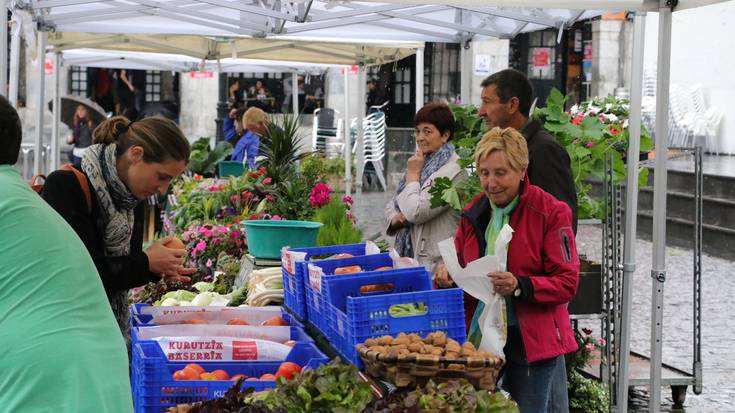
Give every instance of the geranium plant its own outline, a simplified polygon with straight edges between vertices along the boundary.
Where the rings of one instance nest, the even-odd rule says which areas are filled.
[[[569,153],[574,180],[578,195],[578,218],[601,218],[603,214],[600,202],[588,196],[591,186],[586,180],[592,177],[604,177],[605,156],[610,156],[616,180],[620,182],[626,177],[624,159],[628,145],[629,135],[628,125],[629,105],[627,100],[610,96],[603,99],[595,98],[573,107],[568,114],[564,109],[567,98],[556,89],[552,89],[545,108],[537,108],[533,116],[541,122],[545,128]],[[451,106],[457,123],[455,138],[456,151],[460,158],[459,165],[472,169],[474,149],[485,131],[484,123],[477,114],[477,108],[470,106]],[[455,185],[447,178],[436,179],[430,191],[432,195],[432,207],[447,205],[460,210],[475,196],[482,192],[478,177],[473,172],[468,180]],[[647,153],[652,147],[652,141],[645,127],[641,124],[641,139],[640,150]],[[639,184],[643,185],[647,180],[647,169],[639,168]]]
[[[247,243],[244,232],[235,225],[214,225],[210,224],[200,225],[192,224],[182,235],[182,239],[189,254],[187,258],[187,265],[197,268],[199,272],[199,279],[194,281],[211,281],[213,272],[217,267],[217,258],[226,255],[237,257],[241,257],[247,249]]]

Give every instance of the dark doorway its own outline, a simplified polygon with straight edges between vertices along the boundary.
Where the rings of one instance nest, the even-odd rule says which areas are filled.
[[[534,95],[538,100],[535,106],[540,107],[545,106],[547,98],[552,88],[558,88],[562,93],[566,93],[566,84],[567,78],[566,74],[567,60],[566,52],[568,31],[564,31],[560,42],[557,42],[558,31],[551,29],[521,34],[511,40],[510,66],[526,73],[534,89]]]

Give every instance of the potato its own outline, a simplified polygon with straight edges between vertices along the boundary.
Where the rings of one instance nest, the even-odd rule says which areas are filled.
[[[448,347],[452,346],[452,347],[456,346],[457,347],[461,347],[461,346],[456,340],[449,338],[447,338],[447,342],[446,346]]]
[[[399,350],[393,347],[390,347],[387,352],[388,355],[393,356],[398,356],[399,354]]]
[[[419,342],[413,342],[408,345],[408,350],[412,352],[413,353],[420,353],[423,344]]]
[[[407,349],[400,349],[399,352],[400,355],[409,355],[412,353]]]
[[[408,348],[408,345],[406,344],[396,344],[394,341],[394,343],[391,347],[391,348],[395,348],[399,350],[406,349]]]
[[[446,336],[442,335],[439,335],[435,336],[432,342],[433,345],[436,346],[444,347],[447,343],[447,339]]]
[[[412,343],[421,342],[422,342],[422,338],[417,334],[413,333],[407,336]]]
[[[372,350],[379,353],[384,353],[386,352],[386,348],[383,346],[373,346],[375,347],[371,347],[371,351]]]
[[[448,344],[448,345],[444,347],[446,352],[460,353],[462,349],[458,344],[452,345]]]
[[[389,335],[385,335],[379,338],[378,337],[378,342],[380,345],[387,346],[391,345],[393,341],[393,337]]]
[[[430,354],[440,356],[444,353],[443,352],[442,348],[438,347],[434,347],[431,351]]]
[[[457,352],[446,352],[445,355],[445,357],[451,359],[455,359],[459,357],[459,353]]]
[[[364,345],[369,348],[374,346],[378,344],[378,342],[377,340],[373,338],[370,338],[365,340]]]
[[[473,351],[476,350],[474,346],[471,342],[467,341],[462,344],[463,349],[464,348],[467,348],[473,350]]]
[[[407,338],[408,336],[404,333],[402,332],[400,333],[394,338],[398,339]]]
[[[402,345],[406,345],[410,344],[410,341],[407,336],[404,335],[403,337],[398,337],[393,340],[393,345],[399,344]]]
[[[464,357],[472,357],[476,356],[476,352],[475,350],[471,350],[465,347],[463,347],[460,353],[461,356]]]
[[[464,365],[460,364],[449,364],[447,367],[447,369],[454,370],[462,370],[464,369]]]

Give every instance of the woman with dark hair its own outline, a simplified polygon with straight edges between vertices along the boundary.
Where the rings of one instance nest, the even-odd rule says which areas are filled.
[[[445,176],[454,182],[458,182],[467,178],[467,174],[457,163],[458,157],[451,142],[455,128],[454,116],[447,104],[430,102],[420,109],[415,116],[415,129],[416,153],[408,159],[406,173],[399,183],[396,194],[386,205],[385,214],[388,235],[395,235],[395,248],[400,255],[414,258],[434,273],[438,265],[443,266],[437,243],[453,235],[459,222],[459,215],[448,206],[432,208],[430,189],[435,179]]]
[[[146,249],[142,250],[144,205],[141,200],[156,194],[165,194],[171,181],[183,172],[187,164],[190,151],[189,143],[173,121],[159,117],[153,117],[133,122],[122,116],[116,116],[100,124],[94,131],[93,144],[84,152],[79,170],[86,176],[91,194],[91,212],[85,194],[73,171],[58,170],[49,175],[41,195],[70,225],[85,244],[96,266],[114,313],[125,338],[129,341],[129,315],[127,294],[129,289],[157,281],[163,277],[177,277],[194,271],[181,266],[187,250],[164,247],[169,238],[158,241]]]

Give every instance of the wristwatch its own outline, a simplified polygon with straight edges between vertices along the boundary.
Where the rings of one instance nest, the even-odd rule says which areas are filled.
[[[512,296],[515,298],[520,298],[522,293],[521,287],[519,282],[514,290],[513,289]]]

